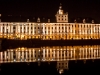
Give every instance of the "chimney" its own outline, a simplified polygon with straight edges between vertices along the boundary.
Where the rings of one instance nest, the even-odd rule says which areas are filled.
[[[92,20],[92,23],[94,23],[94,20]]]
[[[50,19],[48,19],[48,23],[50,23]]]
[[[39,19],[38,17],[37,22],[40,22],[40,18]]]
[[[85,19],[83,19],[83,23],[86,23]]]
[[[27,22],[29,22],[29,19],[27,19]]]

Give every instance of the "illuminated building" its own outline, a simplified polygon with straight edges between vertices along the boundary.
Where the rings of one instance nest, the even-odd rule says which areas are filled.
[[[61,40],[61,39],[65,40],[69,40],[74,39],[74,40],[79,39],[100,39],[100,24],[94,24],[94,23],[93,19],[91,23],[86,23],[84,18],[83,23],[68,23],[68,13],[64,13],[63,9],[62,11],[62,6],[60,5],[59,9],[56,15],[55,14],[56,20],[56,22],[55,23],[51,23],[50,20],[51,19],[48,19],[48,23],[41,23],[41,21],[39,17],[36,23],[34,22],[29,22],[29,19],[27,19],[27,22],[0,22],[0,38],[15,39],[35,39],[50,40]]]
[[[68,69],[68,65],[69,61],[76,60],[80,60],[84,61],[85,64],[86,60],[89,60],[100,59],[100,45],[85,45],[83,46],[55,46],[51,47],[47,46],[38,48],[26,48],[22,47],[24,48],[8,49],[5,51],[0,52],[0,64],[5,63],[11,63],[26,62],[38,62],[41,66],[41,62],[46,62],[51,63],[49,62],[56,61],[57,63],[57,68],[59,71],[59,73],[62,73],[64,69]]]

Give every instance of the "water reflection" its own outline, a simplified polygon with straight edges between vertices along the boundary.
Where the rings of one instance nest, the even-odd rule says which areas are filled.
[[[100,57],[100,46],[98,45],[91,45],[93,46],[89,45],[88,46],[86,45],[82,46],[55,46],[49,47],[49,46],[38,48],[24,48],[26,47],[21,48],[11,49],[7,49],[7,51],[0,52],[0,63],[6,63],[21,62],[39,62],[40,65],[40,62],[46,62],[57,61],[57,68],[59,71],[59,73],[62,73],[63,71],[63,69],[68,69],[68,61],[75,60],[82,60],[95,59],[99,59]]]

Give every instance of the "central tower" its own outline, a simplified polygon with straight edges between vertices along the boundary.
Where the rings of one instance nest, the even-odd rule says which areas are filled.
[[[60,2],[59,11],[58,9],[56,16],[55,14],[56,18],[56,21],[59,22],[68,22],[68,12],[64,13],[64,11],[62,9],[62,4]]]

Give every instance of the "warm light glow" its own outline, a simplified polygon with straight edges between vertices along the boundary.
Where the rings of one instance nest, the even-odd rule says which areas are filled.
[[[23,47],[20,49],[25,50],[25,48]]]
[[[20,49],[19,47],[18,49]]]
[[[48,61],[46,62],[53,61],[57,61],[57,67],[59,70],[63,68],[60,67],[63,67],[63,65],[59,65],[63,63],[64,65],[64,68],[68,69],[68,61],[77,60],[85,60],[82,62],[86,63],[86,60],[94,59],[98,59],[100,58],[99,49],[100,51],[99,47],[100,45],[95,45],[93,46],[89,45],[91,46],[87,45],[89,46],[62,46],[64,47],[56,46],[51,47],[47,46],[49,47],[34,48],[23,48],[25,47],[13,49],[9,49],[6,51],[0,52],[0,63],[4,63],[15,62],[35,62],[39,61],[37,62],[42,61],[40,62],[44,61]],[[63,71],[60,71],[61,74]],[[15,58],[13,57],[16,56]],[[40,51],[41,49],[41,53]]]
[[[27,39],[25,40],[30,39],[37,39],[48,40],[46,39],[51,40],[62,40],[60,39],[66,40],[70,40],[75,39],[73,40],[82,39],[100,39],[100,24],[95,24],[91,22],[90,24],[85,22],[85,18],[83,21],[84,21],[84,25],[83,23],[68,23],[68,13],[64,13],[63,8],[62,10],[62,6],[60,6],[60,7],[56,15],[55,14],[56,18],[56,22],[54,23],[44,23],[36,22],[38,23],[28,22],[23,23],[21,22],[15,22],[17,23],[11,22],[0,22],[0,38],[15,39],[20,39],[22,40]],[[40,19],[39,20],[40,22]]]
[[[14,30],[13,28],[12,30],[13,26],[10,26],[10,22],[8,27],[7,25],[6,27],[6,23],[5,26],[2,25],[0,24],[1,25],[0,28],[1,29],[0,32],[1,37],[0,35],[1,39],[2,37],[10,39],[14,39],[18,38],[22,40],[25,39],[29,39],[27,38],[34,39],[32,38],[47,40],[45,39],[54,40],[59,40],[64,39],[62,40],[71,39],[73,38],[74,40],[77,39],[92,39],[90,38],[94,39],[98,39],[100,38],[99,34],[100,36],[100,31],[99,33],[98,28],[100,28],[100,26],[97,26],[97,24],[79,24],[77,23],[78,24],[70,23],[50,23],[46,24],[46,23],[38,25],[36,25],[40,23],[35,24],[31,25],[33,26],[29,25],[30,26],[26,25],[22,26],[23,30],[21,30],[21,26],[17,24],[15,24],[15,29],[17,29],[15,34],[14,35]],[[8,31],[10,33],[7,33],[7,29]],[[79,27],[77,26],[80,25]],[[88,27],[86,26],[88,25]],[[56,30],[57,28],[57,32]],[[3,28],[4,26],[4,29]],[[31,29],[28,29],[29,28]],[[37,29],[38,28],[40,29]],[[6,33],[3,33],[4,32]]]

